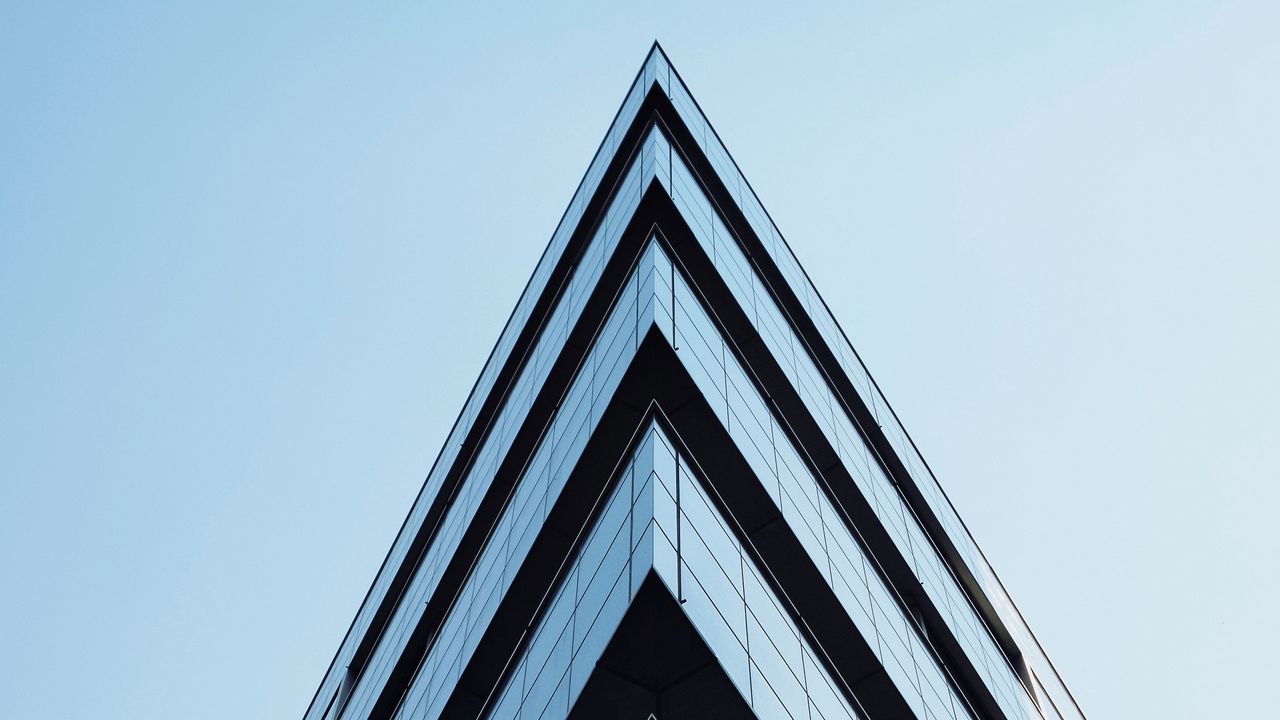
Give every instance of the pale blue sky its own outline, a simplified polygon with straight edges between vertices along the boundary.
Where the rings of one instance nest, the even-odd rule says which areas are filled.
[[[517,296],[652,40],[659,37],[841,321],[1091,717],[1260,717],[1275,713],[1279,541],[1276,535],[1280,296],[1280,6],[1273,2],[1112,1],[1085,3],[837,3],[802,10],[736,2],[696,8],[647,2],[601,7],[472,4],[454,13],[419,3],[25,3],[0,7],[0,683],[5,718],[289,718],[301,715]]]

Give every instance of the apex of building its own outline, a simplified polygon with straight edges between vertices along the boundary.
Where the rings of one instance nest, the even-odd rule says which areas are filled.
[[[872,377],[656,39],[505,327],[388,555],[307,711],[306,718],[739,718],[1084,718]]]

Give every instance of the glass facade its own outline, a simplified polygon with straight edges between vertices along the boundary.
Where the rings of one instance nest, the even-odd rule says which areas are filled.
[[[649,425],[584,544],[565,583],[561,586],[493,706],[491,717],[565,718],[645,577],[652,573],[682,604],[733,684],[758,716],[785,718],[852,718],[860,716],[846,700],[763,576],[707,494],[692,469],[657,425]]]
[[[1084,717],[840,328],[664,54],[654,46],[532,276],[306,714],[306,718],[574,717],[594,714],[583,688],[609,672],[643,689],[628,711],[655,712],[664,698],[719,683],[737,696],[699,717],[763,717],[1080,718]],[[672,599],[697,651],[709,653],[708,669],[659,685],[646,685],[616,668],[625,632],[647,614],[652,596]]]

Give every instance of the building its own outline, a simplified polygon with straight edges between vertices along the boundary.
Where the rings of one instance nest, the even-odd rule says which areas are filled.
[[[653,46],[517,305],[306,714],[306,718],[698,718],[1083,718],[1078,708],[897,418],[662,50]]]

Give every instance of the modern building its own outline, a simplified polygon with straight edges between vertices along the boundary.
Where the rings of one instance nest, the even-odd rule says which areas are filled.
[[[306,720],[416,718],[907,718],[1078,719],[1081,712],[881,392],[662,50],[653,46],[517,305],[305,715]]]

